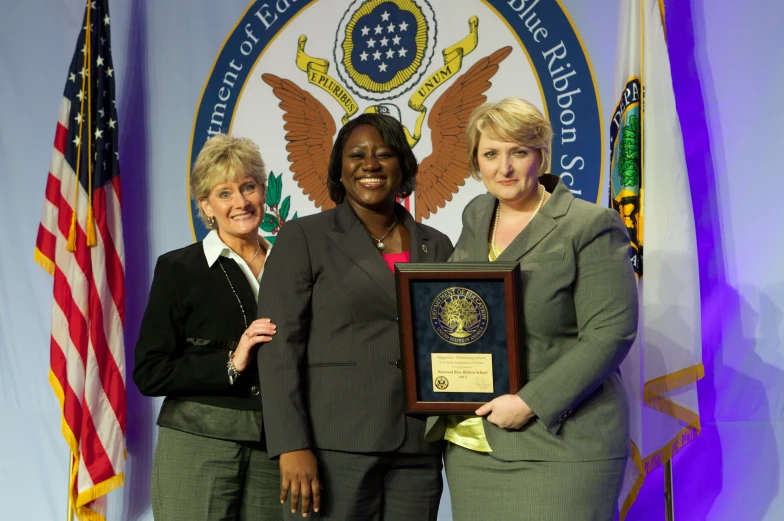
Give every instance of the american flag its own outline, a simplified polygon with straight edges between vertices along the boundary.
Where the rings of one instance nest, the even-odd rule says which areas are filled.
[[[79,519],[104,519],[107,494],[123,484],[124,477],[126,413],[125,372],[123,333],[125,292],[124,283],[124,254],[121,215],[117,113],[115,105],[115,74],[111,57],[109,12],[106,0],[86,1],[84,19],[68,74],[56,129],[52,159],[47,182],[44,207],[36,241],[35,260],[54,277],[49,380],[62,408],[62,431],[71,453],[69,511]]]

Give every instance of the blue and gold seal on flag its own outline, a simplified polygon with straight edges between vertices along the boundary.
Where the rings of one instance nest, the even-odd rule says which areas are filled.
[[[611,206],[618,211],[623,220],[630,238],[630,261],[638,278],[643,276],[643,220],[641,195],[644,190],[644,177],[642,173],[641,97],[642,91],[639,77],[630,78],[616,107],[611,124],[610,196]]]
[[[487,329],[489,316],[487,305],[478,293],[463,287],[450,287],[441,292],[435,297],[431,306],[430,315],[431,325],[439,336],[448,343],[455,345],[467,345],[475,342],[480,339]]]

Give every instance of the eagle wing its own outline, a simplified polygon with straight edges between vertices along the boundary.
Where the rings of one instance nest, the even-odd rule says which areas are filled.
[[[283,111],[285,138],[288,142],[286,147],[294,179],[300,188],[317,207],[326,210],[335,206],[328,193],[327,186],[328,167],[336,129],[334,119],[325,106],[309,93],[289,80],[265,73],[261,76],[263,81],[272,87],[273,93],[280,101],[279,106]]]
[[[491,86],[490,79],[496,74],[500,63],[511,53],[512,47],[507,46],[478,61],[455,81],[435,103],[428,118],[428,125],[431,130],[432,154],[421,161],[416,180],[415,197],[415,210],[417,222],[427,218],[445,205],[465,182],[469,174],[466,146],[466,129],[469,116],[474,109],[485,102],[487,98],[484,94]]]

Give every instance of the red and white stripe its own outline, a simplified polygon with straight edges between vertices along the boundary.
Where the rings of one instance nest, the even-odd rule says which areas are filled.
[[[60,110],[51,165],[47,183],[45,203],[36,244],[36,258],[54,277],[54,299],[52,317],[50,381],[62,406],[64,435],[77,464],[71,499],[80,519],[102,509],[95,500],[121,485],[124,478],[126,408],[123,328],[124,320],[124,254],[121,219],[120,177],[93,192],[92,204],[98,245],[88,248],[85,235],[88,201],[88,194],[79,186],[77,206],[77,232],[76,251],[70,252],[66,247],[73,210],[76,175],[64,157],[70,125],[70,101],[64,97]]]

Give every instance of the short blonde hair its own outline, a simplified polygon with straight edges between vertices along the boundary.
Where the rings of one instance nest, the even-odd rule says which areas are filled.
[[[198,215],[207,228],[212,228],[208,222],[199,202],[208,198],[212,189],[218,184],[233,180],[246,175],[250,175],[256,183],[266,190],[267,174],[258,146],[251,139],[218,134],[214,134],[205,144],[199,153],[193,166],[190,178],[190,195],[198,209]]]
[[[550,167],[550,158],[553,135],[552,125],[535,106],[529,102],[519,98],[507,98],[497,103],[486,103],[476,108],[469,117],[466,137],[468,156],[469,170],[472,177],[478,180],[481,178],[477,157],[477,151],[480,138],[483,134],[499,140],[512,142],[539,150],[542,157],[542,161],[539,171],[539,175],[546,173]]]

